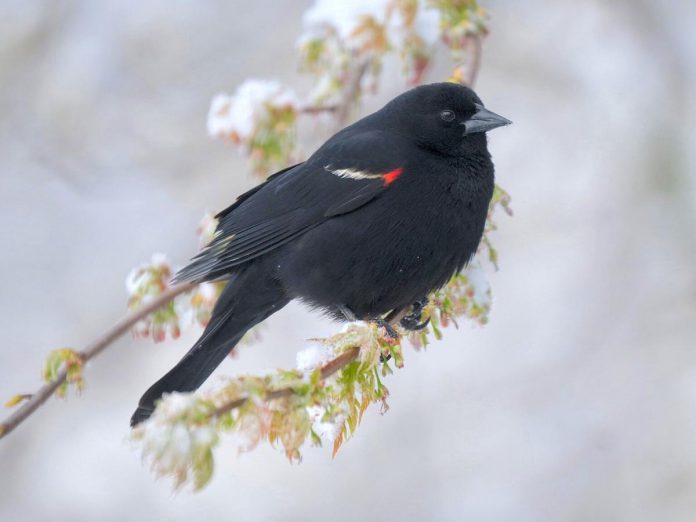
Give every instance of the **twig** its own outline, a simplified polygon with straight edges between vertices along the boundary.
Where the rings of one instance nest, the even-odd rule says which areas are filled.
[[[332,113],[337,111],[339,107],[339,104],[335,104],[331,105],[308,105],[300,107],[299,110],[300,113],[311,114],[315,114],[327,112]]]
[[[362,79],[366,72],[370,61],[369,57],[362,59],[356,67],[351,70],[341,94],[341,100],[335,112],[336,116],[336,121],[338,128],[342,128],[346,123],[352,106],[360,92],[360,87]]]
[[[478,33],[467,37],[464,47],[467,58],[455,65],[454,72],[461,71],[461,82],[472,88],[475,83],[480,69],[482,54],[483,35]]]
[[[307,105],[299,107],[299,112],[303,114],[333,113],[337,128],[342,128],[347,122],[350,110],[360,92],[360,86],[362,79],[366,72],[369,64],[369,58],[362,58],[355,67],[348,70],[343,88],[340,93],[339,100],[335,103],[327,105]]]
[[[136,311],[129,314],[99,337],[86,346],[84,350],[77,353],[84,364],[96,356],[120,337],[127,332],[139,321],[168,303],[177,296],[191,289],[196,285],[182,284],[171,288],[161,294],[154,300]],[[55,391],[59,386],[65,382],[67,375],[67,367],[64,366],[59,372],[56,379],[45,384],[7,418],[0,426],[0,438],[4,437],[12,431],[42,405]]]
[[[350,363],[357,359],[360,353],[360,346],[355,346],[349,348],[333,359],[329,361],[321,367],[321,379],[325,379],[342,369]],[[249,397],[242,397],[219,406],[211,415],[211,417],[219,417],[228,412],[244,405],[247,401]],[[291,396],[297,392],[291,387],[286,387],[268,392],[263,399],[267,402],[281,398]],[[384,319],[389,323],[393,325],[399,322],[407,310],[394,310]]]

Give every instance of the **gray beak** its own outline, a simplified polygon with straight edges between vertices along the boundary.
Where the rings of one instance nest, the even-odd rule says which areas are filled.
[[[488,110],[479,104],[476,104],[477,112],[468,120],[462,123],[465,129],[464,135],[467,135],[480,132],[484,132],[503,126],[511,124],[511,121],[493,112]]]

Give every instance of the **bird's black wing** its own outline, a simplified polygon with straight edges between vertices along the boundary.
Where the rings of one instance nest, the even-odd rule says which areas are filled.
[[[395,152],[400,149],[399,137],[376,131],[347,133],[343,131],[330,140],[305,162],[276,173],[263,183],[240,196],[235,203],[218,214],[219,221],[214,239],[190,263],[175,276],[175,282],[197,282],[215,279],[229,274],[235,267],[277,248],[330,218],[353,211],[371,201],[390,186],[403,173],[403,163]]]

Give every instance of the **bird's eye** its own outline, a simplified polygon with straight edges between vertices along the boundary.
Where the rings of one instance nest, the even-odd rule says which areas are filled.
[[[443,121],[450,122],[454,120],[456,116],[453,110],[444,110],[440,112],[440,116]]]

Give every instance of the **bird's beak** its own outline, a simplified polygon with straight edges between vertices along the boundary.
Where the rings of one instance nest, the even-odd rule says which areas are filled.
[[[503,126],[511,124],[511,121],[493,112],[488,110],[478,103],[476,106],[477,110],[471,118],[461,124],[465,127],[464,135],[467,135],[480,132],[484,132]]]

